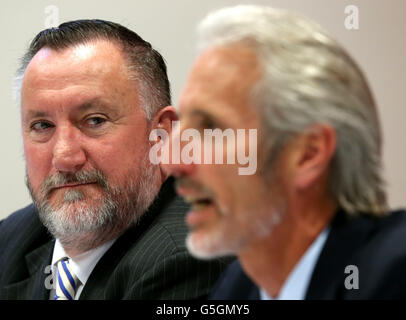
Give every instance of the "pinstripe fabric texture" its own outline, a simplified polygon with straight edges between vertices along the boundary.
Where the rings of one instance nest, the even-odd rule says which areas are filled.
[[[227,258],[206,261],[201,261],[189,256],[185,246],[186,226],[184,222],[184,215],[189,207],[174,193],[172,177],[164,185],[156,200],[148,211],[142,217],[138,223],[127,230],[102,257],[92,272],[80,296],[80,300],[91,299],[201,299],[206,298],[214,283],[231,260]],[[51,264],[52,251],[54,243],[39,220],[35,208],[31,205],[13,214],[0,224],[0,299],[48,299],[50,291],[43,287],[47,276],[44,272],[46,266]]]

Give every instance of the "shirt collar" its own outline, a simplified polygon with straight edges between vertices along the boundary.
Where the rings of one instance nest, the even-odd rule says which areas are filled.
[[[306,251],[289,275],[282,286],[278,296],[275,300],[300,300],[304,300],[312,274],[317,261],[330,231],[330,227],[328,226],[320,233],[316,239]],[[264,289],[260,288],[260,296],[261,300],[274,300],[272,297],[269,297]]]
[[[61,259],[66,257],[70,258],[69,264],[72,270],[81,282],[81,284],[85,284],[90,275],[97,263],[108,249],[110,248],[116,239],[114,239],[98,247],[85,252],[77,256],[73,259],[66,253],[62,245],[58,239],[56,239],[53,254],[52,261],[52,265],[54,265]]]

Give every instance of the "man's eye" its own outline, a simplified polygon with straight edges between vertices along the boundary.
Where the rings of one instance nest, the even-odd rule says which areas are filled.
[[[216,124],[213,121],[209,119],[205,119],[202,123],[202,127],[205,129],[213,129],[217,128]]]
[[[191,127],[193,127],[198,130],[211,129],[215,129],[216,127],[216,125],[212,119],[208,117],[200,115],[196,115],[196,116],[192,118]]]
[[[216,129],[217,127],[214,121],[213,121],[209,118],[201,118],[203,119],[199,119],[196,125],[197,128],[202,129]]]
[[[31,130],[38,132],[44,131],[48,129],[53,127],[54,126],[50,123],[43,121],[39,121],[34,123],[31,125]]]
[[[94,127],[99,126],[105,122],[106,122],[106,119],[101,117],[91,117],[86,120],[86,122],[89,126]]]

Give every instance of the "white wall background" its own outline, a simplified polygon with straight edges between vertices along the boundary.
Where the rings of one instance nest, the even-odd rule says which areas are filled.
[[[0,61],[0,113],[1,117],[0,134],[0,219],[31,202],[24,183],[25,168],[19,120],[19,110],[13,99],[12,79],[20,57],[32,38],[49,23],[50,16],[45,9],[52,4],[59,10],[59,22],[84,18],[101,18],[120,23],[134,30],[161,52],[168,64],[169,77],[172,84],[173,100],[176,106],[183,83],[195,56],[194,45],[194,33],[197,22],[208,12],[217,8],[242,3],[237,0],[132,0],[96,1],[72,0],[68,1],[56,0],[1,0],[0,7],[1,56]],[[295,10],[316,20],[334,35],[352,54],[364,70],[369,80],[378,103],[384,134],[384,161],[390,203],[392,207],[405,206],[406,166],[406,38],[406,1],[402,0],[257,0],[244,2],[267,5]],[[359,30],[348,30],[344,27],[345,7],[352,4],[359,8]]]

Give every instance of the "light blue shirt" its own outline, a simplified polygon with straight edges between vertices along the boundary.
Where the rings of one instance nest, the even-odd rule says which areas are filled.
[[[328,226],[319,235],[303,255],[283,284],[278,296],[275,298],[269,297],[264,289],[260,288],[260,296],[261,300],[304,300],[314,268],[328,236],[330,229]]]

